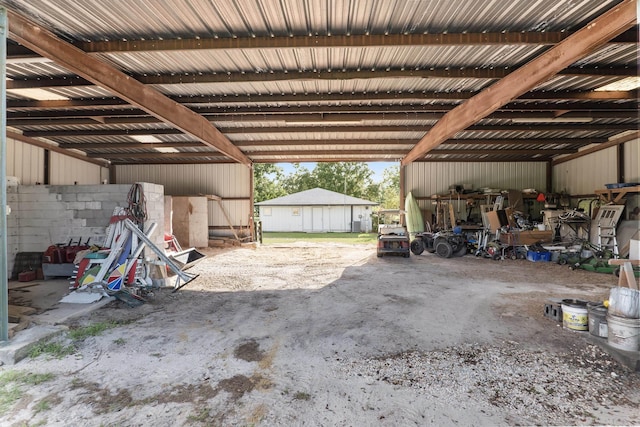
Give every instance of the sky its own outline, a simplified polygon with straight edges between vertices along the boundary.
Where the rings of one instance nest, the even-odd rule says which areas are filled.
[[[382,174],[385,169],[391,166],[397,165],[399,162],[367,162],[367,164],[374,173],[373,178],[372,176],[374,182],[377,183],[381,182],[383,178]],[[289,163],[277,163],[277,166],[281,167],[284,171],[286,176],[294,171],[293,164]],[[311,171],[315,168],[316,163],[300,163],[300,165],[306,168]]]

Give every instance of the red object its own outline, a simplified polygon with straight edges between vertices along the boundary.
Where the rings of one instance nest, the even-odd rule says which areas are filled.
[[[36,280],[36,271],[26,271],[18,274],[18,281],[21,282],[27,282],[31,281]]]
[[[64,247],[56,245],[50,245],[44,253],[43,262],[48,263],[58,264],[66,262],[66,253]]]
[[[89,246],[83,245],[77,245],[75,246],[68,246],[64,248],[65,250],[65,261],[63,262],[70,263],[74,263],[75,258],[78,252],[89,249]]]
[[[543,193],[539,193],[536,200],[539,202],[544,202],[546,199],[544,194]]]

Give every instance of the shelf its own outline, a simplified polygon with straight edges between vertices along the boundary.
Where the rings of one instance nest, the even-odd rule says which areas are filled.
[[[630,187],[626,187],[611,189],[607,189],[595,190],[594,193],[602,198],[605,202],[619,204],[622,199],[629,193],[640,193],[640,186],[632,186]]]

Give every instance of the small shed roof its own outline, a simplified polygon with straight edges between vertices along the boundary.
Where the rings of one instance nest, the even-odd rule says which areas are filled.
[[[346,195],[341,193],[335,192],[321,188],[316,188],[265,201],[254,204],[260,206],[293,206],[316,205],[351,205],[374,206],[379,204],[379,203],[366,200]]]

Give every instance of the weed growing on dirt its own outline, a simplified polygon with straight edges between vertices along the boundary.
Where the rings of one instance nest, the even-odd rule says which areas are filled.
[[[42,400],[35,404],[33,409],[36,414],[40,412],[47,411],[51,409],[51,406],[49,402],[45,399],[46,400]]]
[[[86,338],[100,335],[104,331],[118,326],[117,322],[98,322],[90,325],[70,330],[68,334],[71,339],[80,341],[86,339]]]
[[[53,379],[55,375],[47,373],[48,374],[35,374],[22,371],[6,371],[0,374],[0,414],[6,413],[13,405],[17,401],[25,394],[22,386],[32,386],[40,384]]]
[[[307,401],[310,400],[311,396],[309,393],[298,391],[300,392],[296,392],[293,397],[296,400],[303,400]]]
[[[125,344],[126,344],[126,340],[122,338],[119,338],[113,341],[113,343],[117,345],[121,346]]]
[[[29,351],[28,356],[31,358],[36,358],[42,355],[48,355],[55,358],[60,359],[66,356],[74,354],[77,350],[75,346],[71,345],[65,346],[63,344],[55,342],[48,342],[46,343],[40,343],[36,345]]]
[[[197,414],[187,416],[187,421],[191,422],[192,423],[204,423],[209,420],[210,417],[209,412],[206,408],[202,408]]]

